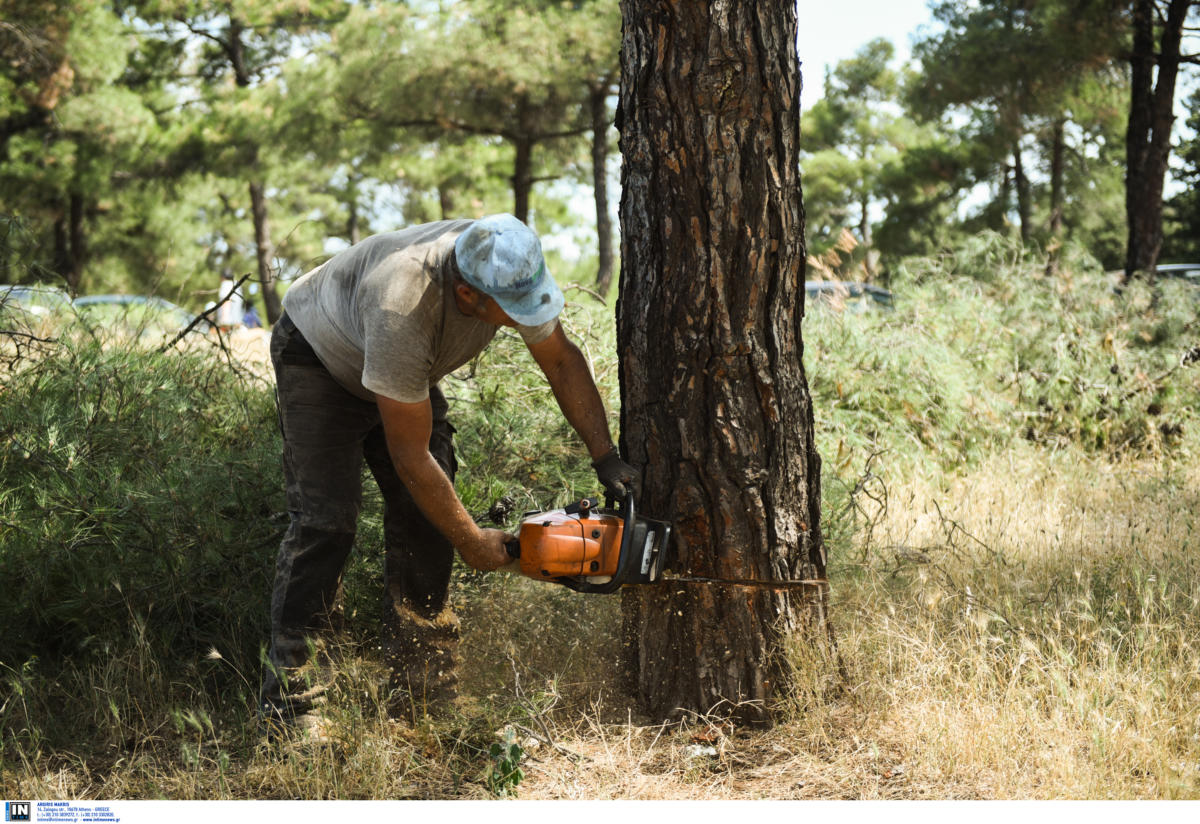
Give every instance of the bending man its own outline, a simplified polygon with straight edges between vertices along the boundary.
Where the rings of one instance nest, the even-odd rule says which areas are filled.
[[[453,696],[457,621],[446,606],[454,548],[473,569],[493,570],[508,562],[504,531],[477,527],[452,486],[456,466],[446,403],[437,382],[483,350],[500,326],[515,327],[546,377],[564,415],[588,449],[606,492],[620,498],[636,474],[615,452],[601,399],[581,351],[566,338],[558,321],[564,297],[546,269],[537,235],[510,215],[495,215],[478,220],[443,221],[371,237],[296,280],[284,298],[284,312],[272,335],[290,525],[279,550],[271,608],[270,665],[260,697],[264,719],[310,728],[321,721],[315,709],[327,685],[319,661],[309,660],[323,630],[335,627],[341,574],[353,543],[361,497],[361,470],[364,459],[379,486],[385,505],[385,587],[382,643],[396,695],[410,702]]]

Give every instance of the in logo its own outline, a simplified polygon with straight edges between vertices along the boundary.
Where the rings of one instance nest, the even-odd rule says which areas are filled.
[[[31,803],[27,801],[15,801],[11,802],[5,802],[5,822],[27,822],[31,821]]]

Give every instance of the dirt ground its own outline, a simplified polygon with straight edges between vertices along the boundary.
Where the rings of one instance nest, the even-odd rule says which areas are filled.
[[[273,382],[274,376],[270,358],[270,346],[271,330],[262,328],[252,329],[238,328],[218,337],[215,332],[207,337],[216,347],[226,349],[236,362],[251,370],[254,374]]]

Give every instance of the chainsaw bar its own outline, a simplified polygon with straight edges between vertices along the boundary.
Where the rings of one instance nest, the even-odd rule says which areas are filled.
[[[678,576],[665,574],[658,579],[658,583],[711,583],[775,589],[795,589],[799,588],[827,586],[829,582],[825,579],[805,579],[781,581],[770,581],[755,579],[733,579],[692,576]]]

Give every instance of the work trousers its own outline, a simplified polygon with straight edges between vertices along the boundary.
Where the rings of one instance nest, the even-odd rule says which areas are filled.
[[[398,639],[406,634],[388,626],[405,616],[431,621],[444,611],[455,550],[419,510],[391,463],[377,406],[356,396],[337,383],[285,313],[272,331],[271,354],[277,380],[277,400],[290,524],[279,549],[272,595],[269,662],[260,697],[264,711],[285,718],[309,711],[323,689],[308,673],[315,671],[309,658],[322,636],[340,623],[339,592],[343,570],[354,541],[361,500],[362,467],[364,459],[379,487],[384,503],[385,551],[384,638]],[[447,403],[437,387],[430,387],[433,421],[430,452],[452,481],[456,467]]]

